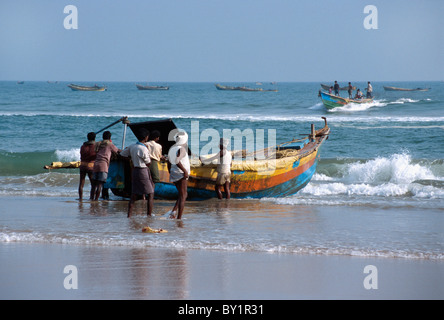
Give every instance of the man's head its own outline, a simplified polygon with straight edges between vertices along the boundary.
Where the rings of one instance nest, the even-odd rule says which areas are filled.
[[[89,141],[94,141],[96,137],[96,134],[93,132],[89,132],[87,135],[88,142]]]
[[[109,131],[105,131],[102,136],[103,138],[103,140],[110,140],[111,138],[111,132]]]
[[[138,135],[137,137],[140,142],[143,141],[147,141],[149,136],[150,136],[150,134],[149,130],[145,129],[146,128],[142,128],[138,131]]]

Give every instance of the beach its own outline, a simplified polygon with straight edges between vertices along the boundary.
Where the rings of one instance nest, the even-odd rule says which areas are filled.
[[[385,92],[385,82],[373,82],[375,99],[371,104],[343,106],[328,111],[317,96],[320,83],[278,83],[279,92],[246,92],[217,90],[212,83],[172,83],[167,91],[142,92],[129,82],[106,83],[108,90],[104,92],[73,92],[65,83],[27,82],[19,86],[14,82],[3,81],[0,136],[4,137],[0,151],[0,299],[102,299],[188,301],[249,300],[254,301],[312,299],[443,299],[444,237],[444,170],[442,132],[444,127],[442,82],[433,82],[430,92]],[[321,117],[327,117],[331,133],[320,149],[318,165],[309,183],[296,194],[285,196],[223,200],[187,201],[181,221],[166,219],[165,214],[174,206],[174,201],[155,199],[154,217],[146,217],[146,203],[137,200],[132,218],[127,218],[128,200],[110,192],[110,201],[78,201],[79,169],[44,170],[52,161],[79,161],[79,150],[89,131],[97,132],[127,115],[131,123],[171,118],[177,126],[200,138],[200,146],[191,146],[194,154],[207,146],[203,131],[246,130],[253,132],[275,129],[277,144],[308,133],[312,123],[317,130],[325,124]],[[125,140],[123,125],[110,126],[113,143],[120,148],[136,142],[135,136],[129,129]],[[389,83],[401,87],[422,87],[422,82]],[[142,233],[145,226],[168,231],[160,234]],[[87,178],[84,189],[84,199],[91,188]],[[77,289],[68,281],[77,276]]]
[[[212,249],[199,248],[192,244],[188,246],[179,242],[181,235],[202,233],[199,214],[205,218],[204,207],[217,207],[217,202],[203,204],[199,202],[188,203],[188,215],[180,222],[165,220],[160,217],[145,218],[143,200],[136,203],[139,214],[131,219],[126,218],[126,201],[117,201],[98,203],[78,203],[70,199],[14,198],[2,198],[3,210],[3,223],[17,230],[7,236],[3,231],[0,246],[2,260],[0,276],[0,299],[52,299],[171,300],[251,300],[342,299],[444,299],[444,288],[442,284],[444,265],[442,259],[396,258],[357,255],[331,254],[318,249],[320,253],[268,252],[221,243],[218,250],[215,239]],[[72,276],[72,270],[64,272],[66,266],[75,266],[77,277],[77,288],[65,288],[66,278]],[[146,224],[167,229],[167,234],[142,234],[141,227]],[[351,214],[354,208],[326,208],[341,218],[346,210]],[[263,204],[261,214],[264,220],[276,207]],[[375,276],[373,283],[377,287],[367,289],[365,284],[367,276]],[[303,228],[311,226],[309,217],[305,216],[298,220]],[[110,225],[118,224],[127,231],[122,237],[121,231],[112,232]],[[156,201],[157,211],[167,208],[170,202]],[[73,224],[74,220],[83,221],[84,232],[80,233],[77,226]],[[246,215],[242,205],[233,206],[238,215]],[[343,232],[352,232],[353,223],[343,224]],[[169,236],[170,248],[160,238]],[[364,272],[367,265],[376,267],[372,272]],[[230,228],[235,228],[241,221],[235,221]],[[202,246],[210,247],[210,243],[201,241]],[[103,237],[99,237],[101,227],[103,231]],[[378,209],[374,209],[374,214],[378,215]],[[216,223],[213,231],[217,233]],[[240,228],[236,233],[241,234]]]

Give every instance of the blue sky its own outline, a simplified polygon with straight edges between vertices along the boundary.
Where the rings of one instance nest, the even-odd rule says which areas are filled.
[[[125,1],[89,0],[0,0],[0,80],[119,81],[138,81],[163,82],[186,81],[194,82],[265,81],[379,81],[444,80],[444,1],[438,0],[240,0],[132,0]],[[63,11],[66,5],[75,5],[78,10],[78,29],[65,30],[63,22],[67,15]],[[362,23],[367,15],[363,12],[366,5],[374,5],[378,11],[378,29],[367,30]]]

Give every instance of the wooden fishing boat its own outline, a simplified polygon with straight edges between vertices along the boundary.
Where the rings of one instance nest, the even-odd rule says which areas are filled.
[[[385,91],[427,91],[431,89],[429,88],[413,88],[415,89],[400,88],[389,86],[385,86],[383,87]]]
[[[107,87],[103,86],[101,87],[96,85],[92,86],[84,86],[73,84],[69,84],[68,87],[72,89],[74,91],[106,91],[107,89]]]
[[[242,88],[240,87],[228,86],[217,84],[215,84],[216,88],[219,90],[239,90]]]
[[[312,123],[310,133],[300,139],[295,139],[255,153],[249,153],[244,150],[232,151],[233,160],[231,170],[231,197],[236,198],[248,198],[279,197],[293,195],[306,186],[314,175],[320,156],[320,147],[328,138],[330,131],[324,116],[324,127],[316,131]],[[215,186],[217,175],[216,164],[204,164],[189,150],[191,169],[188,185],[188,200],[202,200],[216,197]],[[116,156],[111,160],[107,180],[105,187],[110,188],[115,195],[127,198],[131,196],[131,164],[129,160],[120,156]],[[126,117],[114,123],[124,120],[125,126],[129,126],[134,135],[142,128],[152,131],[157,130],[161,132],[160,141],[164,154],[175,144],[168,139],[170,132],[178,128],[171,119],[134,123],[129,123]],[[178,194],[174,185],[169,182],[169,173],[166,162],[159,162],[160,181],[155,186],[155,197],[159,199],[177,199]],[[54,162],[50,165],[44,167],[45,169],[72,168],[78,168],[81,161],[64,163],[60,162]]]
[[[351,103],[361,104],[364,103],[368,103],[373,101],[373,98],[351,99],[341,97],[331,94],[320,91],[319,94],[321,98],[323,103],[326,107],[328,109],[332,109],[336,107],[339,107],[347,105]]]
[[[266,92],[276,92],[279,90],[275,89],[270,89],[256,88],[252,88],[244,86],[228,86],[217,84],[215,84],[216,88],[219,90],[229,90],[236,91],[255,92],[259,92],[257,91]]]
[[[325,90],[329,90],[331,86],[332,87],[334,86],[332,85],[331,85],[321,84],[321,87]],[[348,86],[344,87],[340,87],[341,92],[342,91],[346,91],[348,90]],[[354,89],[352,90],[356,90],[356,86],[351,87]]]
[[[158,86],[142,85],[136,84],[137,89],[142,90],[169,90],[169,87],[167,86]]]
[[[320,156],[320,148],[324,141],[328,139],[330,129],[327,124],[327,120],[323,118],[325,122],[324,127],[316,131],[312,124],[312,132],[302,139],[294,139],[288,142],[267,149],[265,153],[268,158],[258,159],[258,154],[248,154],[245,150],[232,151],[233,158],[230,190],[232,198],[252,198],[288,196],[296,193],[307,185],[315,172]],[[216,197],[215,188],[216,176],[216,164],[203,165],[197,156],[193,155],[189,149],[191,172],[188,184],[188,200],[201,200]],[[110,170],[111,179],[117,183],[110,186],[113,193],[118,196],[129,197],[131,192],[131,170],[127,161],[120,159],[116,159],[110,163],[119,169]],[[174,143],[168,140],[169,133],[176,128],[172,119],[127,124],[135,135],[140,128],[144,128],[150,131],[158,129],[161,133],[161,138],[159,142],[162,146],[165,154]],[[170,199],[177,199],[177,191],[174,185],[169,182],[169,174],[166,162],[159,162],[160,182],[155,185],[155,198]]]

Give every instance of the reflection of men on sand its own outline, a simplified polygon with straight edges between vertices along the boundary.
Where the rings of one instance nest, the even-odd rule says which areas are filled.
[[[210,158],[204,160],[206,164],[210,163],[212,161],[217,160],[217,175],[215,189],[218,198],[221,199],[223,198],[221,188],[223,185],[227,200],[228,198],[229,200],[231,196],[230,192],[232,155],[227,149],[229,142],[230,141],[221,137],[220,142],[220,150],[217,154]]]

